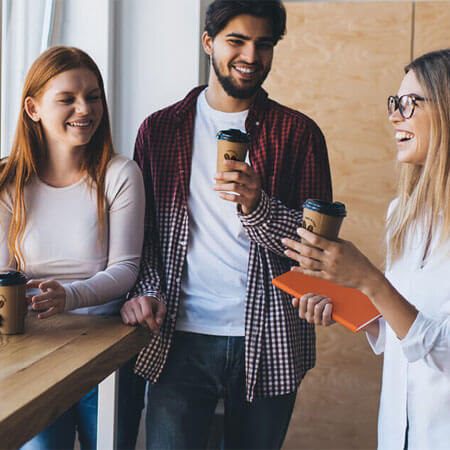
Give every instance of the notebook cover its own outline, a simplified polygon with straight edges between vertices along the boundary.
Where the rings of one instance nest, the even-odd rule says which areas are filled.
[[[379,312],[373,305],[367,296],[358,290],[341,286],[332,282],[302,274],[294,271],[290,271],[273,279],[271,283],[293,296],[298,298],[307,293],[311,292],[329,297],[333,303],[332,319],[343,325],[355,333],[364,328],[382,316]]]

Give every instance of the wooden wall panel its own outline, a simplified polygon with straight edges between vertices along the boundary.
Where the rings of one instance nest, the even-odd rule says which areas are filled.
[[[412,6],[410,2],[296,2],[286,4],[288,15],[288,34],[276,47],[272,72],[265,85],[271,97],[310,116],[319,124],[327,139],[333,178],[334,198],[347,204],[349,214],[344,222],[342,237],[352,240],[378,265],[383,261],[383,227],[386,208],[395,194],[395,148],[391,127],[387,119],[386,99],[389,94],[396,93],[401,80],[403,67],[409,60],[411,52]],[[376,447],[376,425],[382,360],[373,355],[363,335],[357,336],[338,325],[325,329],[318,329],[318,360],[316,368],[309,373],[302,384],[284,448],[289,449],[359,449]]]
[[[415,16],[414,57],[417,57],[424,53],[439,49],[450,48],[450,1],[445,1],[421,2],[415,4]]]

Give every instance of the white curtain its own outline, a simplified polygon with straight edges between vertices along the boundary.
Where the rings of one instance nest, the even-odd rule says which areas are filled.
[[[1,157],[9,154],[14,135],[19,112],[21,93],[26,74],[30,66],[37,56],[51,44],[52,33],[55,13],[54,0],[2,0],[2,40],[1,85]]]
[[[110,109],[113,109],[112,86],[114,43],[114,0],[2,0],[2,32],[1,111],[1,157],[8,155],[12,144],[19,112],[21,92],[26,74],[34,60],[47,48],[54,45],[67,45],[81,48],[93,57],[102,72],[108,97]]]

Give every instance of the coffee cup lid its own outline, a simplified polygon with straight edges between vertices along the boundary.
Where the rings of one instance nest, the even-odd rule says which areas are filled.
[[[230,129],[226,130],[222,130],[218,132],[216,136],[218,140],[224,140],[232,142],[247,143],[249,143],[249,135],[245,133],[238,129]]]
[[[303,207],[308,209],[322,213],[327,215],[341,217],[346,217],[346,208],[344,203],[338,202],[329,202],[317,199],[308,199],[303,203]]]
[[[4,286],[19,285],[26,284],[27,280],[24,274],[18,271],[5,269],[7,270],[4,270],[0,271],[0,286]]]

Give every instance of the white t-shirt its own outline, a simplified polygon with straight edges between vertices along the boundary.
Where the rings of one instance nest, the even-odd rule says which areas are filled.
[[[378,340],[368,335],[370,343],[377,354],[384,352],[383,376],[379,415],[378,434],[378,446],[380,450],[403,449],[407,420],[409,420],[408,449],[413,450],[433,449],[449,449],[450,414],[450,241],[429,257],[423,265],[421,261],[426,243],[425,233],[419,231],[408,239],[408,247],[401,258],[391,266],[385,275],[404,298],[418,309],[418,316],[405,337],[400,340],[384,319],[380,319],[380,329]],[[431,244],[431,249],[435,249],[436,239]]]
[[[102,246],[98,233],[97,201],[95,193],[87,184],[85,178],[70,186],[62,188],[55,188],[44,183],[36,177],[24,189],[26,212],[26,225],[21,247],[25,263],[23,270],[28,279],[54,279],[63,284],[66,292],[66,310],[84,308],[77,311],[90,314],[111,313],[119,309],[118,301],[131,289],[137,277],[143,241],[143,224],[145,211],[145,195],[141,172],[135,162],[116,154],[110,161],[105,178],[106,203],[103,242]],[[7,242],[8,232],[13,210],[12,186],[0,196],[0,267],[7,267],[10,258]],[[101,305],[103,307],[87,308],[93,305]],[[103,304],[112,300],[112,304]]]
[[[249,239],[236,213],[236,204],[223,200],[213,188],[215,182],[213,176],[216,171],[217,147],[216,135],[218,131],[233,128],[245,132],[245,122],[248,112],[226,113],[212,109],[207,102],[204,90],[197,99],[189,199],[189,244],[181,287],[182,291],[180,306],[176,329],[184,331],[213,335],[238,336],[245,336],[245,300],[247,284],[247,267],[249,251]]]

